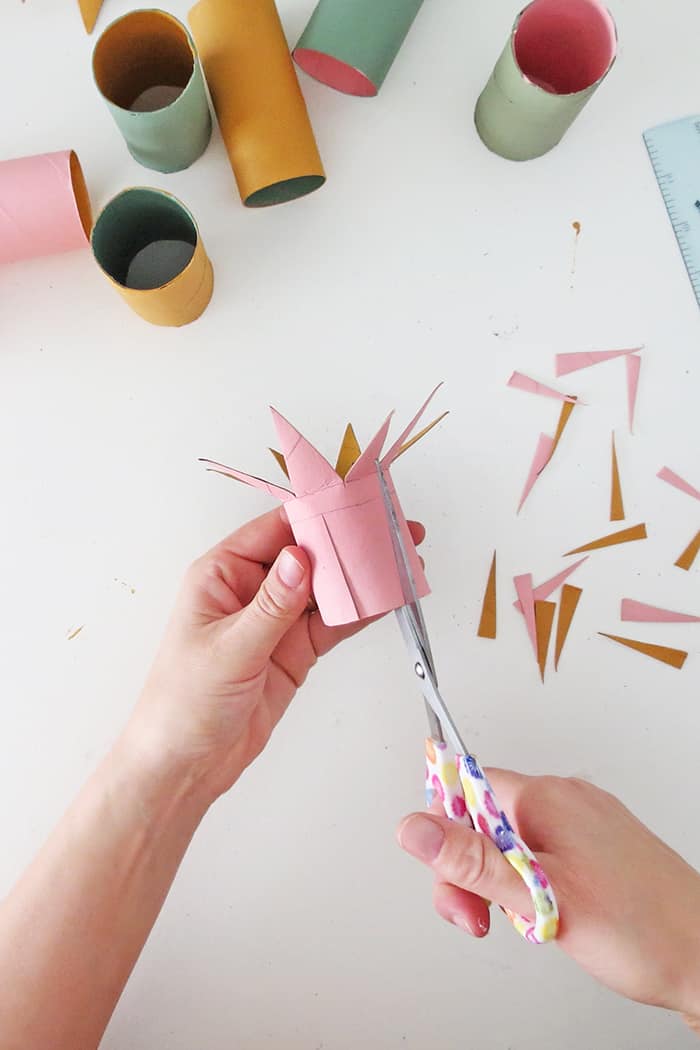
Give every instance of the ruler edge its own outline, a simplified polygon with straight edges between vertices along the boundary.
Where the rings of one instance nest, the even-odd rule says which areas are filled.
[[[698,269],[692,269],[687,257],[676,222],[672,216],[669,205],[661,185],[659,170],[652,154],[650,139],[652,138],[655,132],[659,132],[676,125],[686,125],[693,123],[700,125],[700,114],[696,113],[655,125],[643,131],[642,136],[657,186],[659,191],[680,252],[685,271],[695,297],[697,305],[700,309],[700,259],[698,263]],[[700,136],[700,127],[696,129]],[[700,190],[697,198],[700,199]]]

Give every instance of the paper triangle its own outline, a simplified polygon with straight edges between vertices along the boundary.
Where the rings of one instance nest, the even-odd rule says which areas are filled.
[[[582,589],[566,584],[562,590],[557,626],[555,645],[555,670],[557,670],[564,645],[566,641],[576,609],[582,593]]]
[[[642,347],[612,351],[600,351],[559,354],[555,355],[555,373],[557,377],[623,356],[634,354],[640,351]]]
[[[350,468],[345,478],[346,482],[370,475],[376,471],[376,462],[380,455],[385,442],[393,415],[393,410],[387,417],[364,451]]]
[[[518,372],[514,372],[508,381],[507,386],[527,392],[555,399],[566,402],[575,402],[576,398],[571,395],[563,394],[556,390]]]
[[[700,491],[682,478],[668,467],[664,467],[658,472],[657,477],[688,495],[689,495],[700,501]]]
[[[547,464],[551,456],[554,445],[553,439],[549,436],[545,434],[540,434],[535,452],[520,500],[517,511],[519,513],[528,497],[539,475]]]
[[[294,493],[286,489],[274,485],[266,481],[255,476],[244,473],[211,460],[205,459],[200,459],[200,462],[207,464],[207,469],[233,479],[263,490],[274,496],[284,502],[294,498]]]
[[[497,627],[496,562],[496,552],[494,551],[486,587],[483,599],[481,615],[477,635],[483,638],[495,639]]]
[[[535,612],[535,603],[532,585],[532,578],[531,574],[524,574],[514,578],[514,582],[517,594],[523,610],[527,629],[536,657],[538,652],[537,645],[537,634]]]
[[[700,617],[671,611],[629,599],[622,599],[621,606],[621,620],[633,622],[685,623],[700,623]]]
[[[628,411],[629,429],[631,434],[633,433],[635,409],[638,389],[640,371],[641,367],[641,358],[636,355],[627,356],[626,363],[627,384],[628,392]]]
[[[350,469],[361,455],[361,450],[354,431],[352,424],[348,423],[344,435],[339,452],[335,469],[337,474],[344,479]]]
[[[700,530],[693,539],[675,563],[676,566],[688,571],[691,569],[700,550]]]
[[[390,466],[393,461],[398,455],[425,411],[426,408],[442,385],[441,382],[431,393],[408,425],[390,448],[386,455],[382,457],[382,467]]]
[[[424,437],[449,414],[449,410],[444,412],[410,439],[404,443],[394,457],[393,462],[397,462],[395,461]]]
[[[275,409],[271,408],[273,419],[281,445],[281,453],[285,460],[287,469],[294,492],[298,497],[316,492],[335,484],[339,484],[340,480],[330,464],[307,439]]]
[[[588,559],[588,554],[555,576],[534,588],[533,595],[535,600],[545,600],[565,582],[576,569]],[[522,612],[522,608],[520,602],[516,601],[513,606],[517,611]]]
[[[634,541],[647,539],[646,524],[640,524],[633,527],[610,534],[585,544],[566,553],[565,557],[576,554]]]
[[[537,659],[542,682],[544,682],[546,663],[556,607],[556,602],[536,601],[535,608],[537,651]]]
[[[103,0],[78,0],[81,13],[85,28],[89,35],[94,28],[99,13],[102,6]]]
[[[600,635],[661,662],[678,669],[682,668],[688,655],[686,651],[625,638],[602,632],[598,632]]]
[[[614,432],[612,438],[612,466],[611,489],[610,521],[620,521],[624,520],[625,516],[618,462],[616,451]]]
[[[270,447],[269,450],[275,459],[278,465],[288,479],[289,479],[289,474],[286,466],[286,462],[283,455],[278,451]]]

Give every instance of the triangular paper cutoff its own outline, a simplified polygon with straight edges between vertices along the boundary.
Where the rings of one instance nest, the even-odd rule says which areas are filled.
[[[700,623],[700,617],[672,611],[630,599],[621,599],[621,620],[632,622],[686,623]]]
[[[688,571],[691,569],[700,551],[700,530],[698,532],[688,546],[675,562],[676,566]]]
[[[548,463],[552,459],[557,449],[572,413],[577,403],[577,399],[572,400],[574,401],[563,403],[553,441],[553,445],[549,455]]]
[[[492,639],[496,639],[497,621],[496,578],[496,552],[494,551],[486,587],[483,599],[480,621],[477,633],[479,637]]]
[[[537,657],[537,634],[535,612],[535,602],[533,594],[532,582],[532,578],[531,574],[524,574],[514,578],[515,589],[522,607],[528,633],[535,654]]]
[[[402,445],[394,458],[394,463],[402,455],[412,447],[424,437],[448,415],[450,411],[445,411],[438,417]]]
[[[539,475],[550,460],[554,446],[554,439],[545,434],[540,434],[538,440],[537,446],[521,496],[518,508],[519,513],[527,499],[535,484]]]
[[[634,426],[634,419],[641,364],[641,358],[637,355],[631,355],[626,358],[627,389],[628,397],[628,412],[629,430],[632,435]]]
[[[625,517],[624,506],[621,485],[618,462],[615,444],[615,437],[613,432],[612,441],[612,467],[611,488],[610,521],[622,521]]]
[[[557,377],[623,356],[634,354],[640,351],[642,347],[611,351],[600,351],[559,354],[555,355],[555,373]]]
[[[582,564],[587,560],[588,556],[585,556],[569,566],[564,570],[550,579],[534,588],[533,595],[535,600],[545,600],[559,588],[577,569]],[[522,612],[521,602],[517,601],[513,605],[517,611]]]
[[[87,33],[91,33],[94,27],[104,0],[78,0],[81,13],[85,28]]]
[[[582,593],[582,589],[566,584],[562,589],[555,643],[555,670],[557,670],[564,645],[567,639],[573,618]]]
[[[343,437],[336,464],[336,471],[339,476],[344,479],[351,468],[359,458],[361,454],[361,450],[351,423],[348,423]]]
[[[560,401],[569,402],[575,402],[576,398],[571,395],[566,395],[527,376],[518,372],[514,372],[508,381],[507,386],[526,392],[555,399]]]
[[[572,555],[616,545],[639,540],[647,539],[646,524],[640,524],[630,528],[604,536],[572,550],[566,553],[565,557]]]
[[[621,637],[599,631],[600,635],[661,662],[678,669],[682,668],[688,655],[686,651]]]
[[[658,472],[657,477],[695,499],[700,500],[700,491],[669,468],[665,467]]]
[[[537,658],[541,679],[544,683],[547,657],[556,607],[556,603],[544,601],[536,601],[535,606],[536,632],[537,642]]]

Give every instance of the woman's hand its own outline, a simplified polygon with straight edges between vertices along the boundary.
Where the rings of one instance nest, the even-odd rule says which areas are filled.
[[[171,619],[142,696],[131,719],[122,742],[147,762],[198,784],[212,801],[229,788],[263,749],[271,733],[316,660],[343,639],[357,632],[364,624],[327,628],[316,611],[310,611],[310,565],[304,550],[293,545],[293,536],[283,511],[275,510],[243,526],[198,560],[188,570]],[[420,543],[425,533],[421,525],[410,523],[413,539]]]
[[[558,942],[561,948],[600,982],[628,998],[684,1012],[691,1026],[700,1015],[700,875],[633,816],[615,797],[584,781],[551,777],[530,777],[509,771],[486,771],[501,804],[542,865],[557,896],[561,918]],[[434,903],[439,915],[478,937],[489,932],[489,913],[485,898],[529,916],[532,912],[531,901],[522,881],[488,838],[449,821],[435,810],[429,814],[413,814],[403,821],[397,834],[404,849],[431,866],[436,876]]]

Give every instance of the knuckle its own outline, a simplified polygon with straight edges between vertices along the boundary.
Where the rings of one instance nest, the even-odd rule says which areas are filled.
[[[274,592],[274,590],[269,586],[269,582],[265,579],[258,592],[256,598],[256,605],[259,612],[266,618],[277,620],[285,619],[288,614],[288,609]]]
[[[487,842],[483,834],[463,830],[454,828],[448,832],[446,844],[443,850],[446,855],[443,862],[439,865],[441,873],[453,883],[466,889],[477,889],[484,881],[488,868]]]

